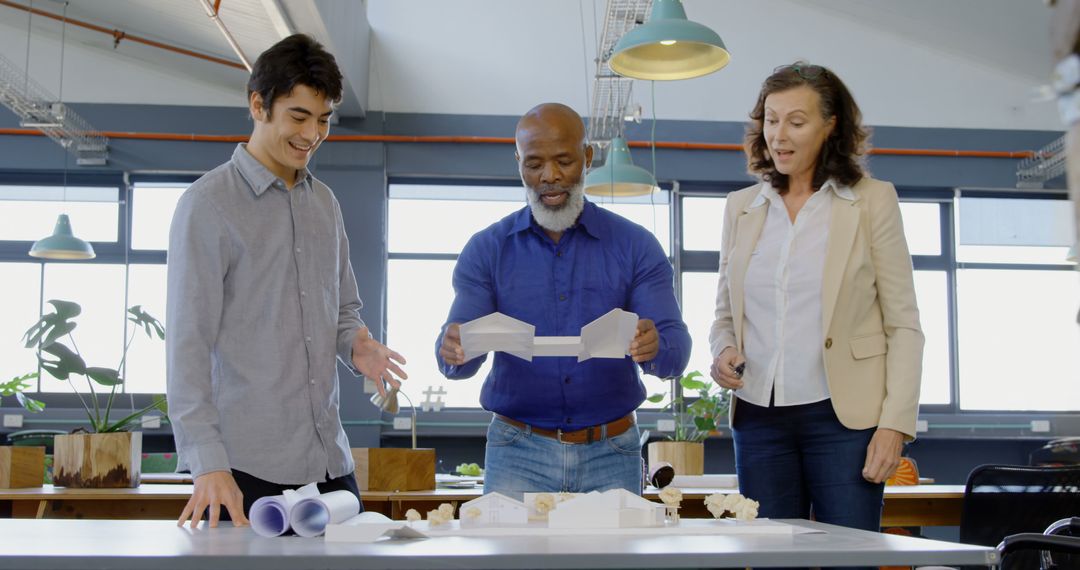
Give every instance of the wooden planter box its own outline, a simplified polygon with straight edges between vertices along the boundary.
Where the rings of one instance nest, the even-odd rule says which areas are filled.
[[[44,479],[44,473],[45,447],[28,446],[2,446],[0,450],[0,488],[18,488],[41,487]]]
[[[676,475],[704,475],[704,444],[700,442],[655,441],[648,444],[648,465],[653,466],[660,462],[669,462],[673,467]]]
[[[117,433],[56,435],[54,442],[54,458],[53,481],[58,486],[86,488],[133,488],[139,486],[141,473],[141,432],[119,432]]]
[[[377,448],[355,448],[351,450],[356,466],[355,474],[360,491],[410,491],[435,489],[435,466],[436,462],[435,449]]]

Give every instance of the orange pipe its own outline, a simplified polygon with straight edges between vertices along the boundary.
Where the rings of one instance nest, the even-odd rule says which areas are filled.
[[[76,26],[105,34],[113,37],[115,46],[122,40],[128,40],[175,53],[204,60],[247,71],[244,66],[240,63],[178,47],[130,34],[118,29],[111,29],[94,24],[66,17],[66,22]],[[26,6],[7,0],[0,0],[0,5],[20,10],[58,21],[65,21],[65,17],[39,9]]]
[[[511,137],[447,136],[369,135],[331,135],[326,140],[330,142],[432,143],[481,144],[514,144],[515,140]],[[874,148],[868,152],[873,155],[952,157],[975,158],[1005,158],[1016,159],[1033,157],[1036,153],[1032,151],[986,151],[931,149],[906,149]],[[168,133],[150,133],[115,131],[101,131],[99,135],[113,139],[173,141],[214,142],[230,143],[247,142],[249,135],[211,135]],[[735,151],[742,152],[742,144],[656,141],[656,148],[694,150]],[[38,129],[0,128],[0,136],[45,136]],[[652,146],[648,141],[630,141],[628,146],[642,148]]]

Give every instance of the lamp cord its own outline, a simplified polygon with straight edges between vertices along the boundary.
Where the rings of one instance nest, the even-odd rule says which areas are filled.
[[[29,7],[27,30],[27,38],[25,64],[24,89],[24,97],[28,97],[28,90],[29,76],[31,43],[33,10],[33,0],[30,0]]]

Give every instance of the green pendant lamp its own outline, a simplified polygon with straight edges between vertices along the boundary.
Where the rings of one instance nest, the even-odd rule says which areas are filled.
[[[69,218],[67,214],[60,214],[56,223],[53,234],[34,243],[29,252],[29,256],[46,259],[77,260],[91,259],[97,257],[91,244],[78,238],[73,235]]]
[[[726,66],[730,60],[730,55],[719,35],[711,29],[701,24],[688,20],[681,0],[654,0],[649,20],[624,34],[614,47],[613,54],[608,62],[611,69],[622,76],[646,80],[677,80],[693,78],[709,74]]]
[[[584,189],[585,193],[593,196],[623,197],[647,195],[659,190],[656,180],[650,172],[633,164],[627,142],[621,137],[616,137],[612,139],[605,164],[592,170],[587,174]]]

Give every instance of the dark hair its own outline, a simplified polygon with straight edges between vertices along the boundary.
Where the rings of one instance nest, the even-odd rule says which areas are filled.
[[[249,98],[253,92],[259,93],[268,116],[276,97],[287,96],[297,84],[305,85],[328,98],[336,105],[342,98],[342,76],[335,59],[321,44],[307,34],[294,34],[278,42],[262,53],[255,62],[247,86],[247,94]]]
[[[763,133],[765,100],[769,95],[806,85],[819,94],[822,117],[836,117],[836,123],[831,134],[822,146],[816,165],[812,183],[815,191],[830,178],[843,185],[852,186],[866,174],[862,161],[869,133],[861,124],[861,113],[854,99],[842,81],[828,69],[801,61],[777,69],[764,82],[746,128],[744,146],[749,172],[772,185],[781,195],[787,191],[788,177],[777,170],[770,156]]]

